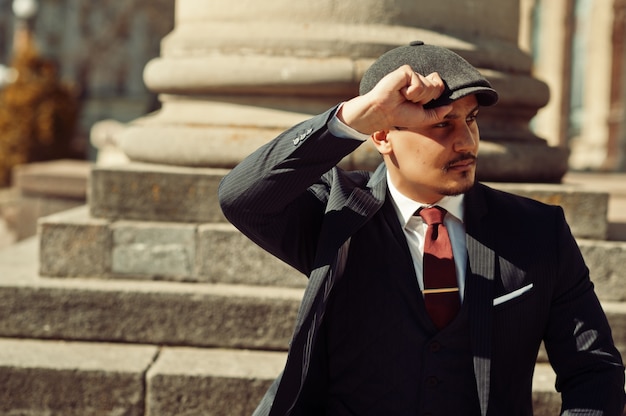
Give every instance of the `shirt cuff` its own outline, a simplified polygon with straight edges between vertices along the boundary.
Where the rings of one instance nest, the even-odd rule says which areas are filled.
[[[355,139],[359,140],[364,141],[368,140],[370,136],[359,132],[344,123],[337,117],[337,113],[343,105],[343,102],[337,109],[330,120],[328,121],[327,126],[328,129],[331,134],[339,138],[344,138]]]

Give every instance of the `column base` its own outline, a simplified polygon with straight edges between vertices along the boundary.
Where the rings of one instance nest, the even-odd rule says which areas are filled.
[[[549,183],[560,183],[568,168],[569,149],[560,147],[551,147],[542,141],[524,142],[520,141],[498,142],[482,141],[480,147],[478,158],[477,178],[482,181],[505,182]]]

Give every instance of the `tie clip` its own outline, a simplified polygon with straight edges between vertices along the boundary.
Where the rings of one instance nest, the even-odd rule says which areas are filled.
[[[447,293],[458,292],[460,288],[456,287],[453,287],[455,288],[449,288],[429,289],[425,289],[421,292],[424,294],[428,294]]]

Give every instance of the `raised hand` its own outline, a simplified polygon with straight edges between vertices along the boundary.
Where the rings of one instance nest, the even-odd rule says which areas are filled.
[[[404,65],[382,78],[378,84],[367,94],[353,98],[345,103],[338,114],[339,119],[349,126],[362,133],[370,135],[377,131],[388,131],[396,127],[407,127],[414,126],[427,122],[435,122],[441,119],[451,110],[451,106],[442,106],[427,110],[423,106],[432,100],[438,98],[445,89],[444,83],[437,73],[423,75],[415,73],[409,65]]]

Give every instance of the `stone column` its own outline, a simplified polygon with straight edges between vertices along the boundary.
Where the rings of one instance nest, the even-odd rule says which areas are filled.
[[[522,0],[524,12],[523,20],[526,31],[521,36],[520,43],[524,43],[523,49],[534,54],[534,63],[533,74],[538,78],[547,83],[551,91],[550,99],[547,105],[539,111],[533,122],[533,129],[538,135],[547,139],[549,144],[556,146],[567,146],[570,108],[572,31],[574,26],[574,0],[559,0],[551,1],[529,0]]]
[[[122,148],[132,161],[171,165],[230,168],[254,149],[291,125],[356,94],[360,77],[373,60],[387,50],[414,40],[421,40],[453,49],[474,64],[491,80],[501,97],[500,104],[481,112],[481,132],[483,140],[480,155],[479,176],[482,180],[542,182],[558,182],[567,169],[567,150],[548,145],[529,130],[529,121],[550,98],[547,86],[531,76],[532,58],[518,47],[519,0],[455,1],[419,2],[408,0],[321,0],[314,2],[299,0],[246,1],[206,0],[177,0],[175,30],[162,41],[161,56],[147,65],[144,78],[148,87],[161,94],[162,109],[157,113],[138,120],[118,138]],[[346,167],[373,169],[381,160],[372,147],[365,146],[343,162]]]
[[[611,91],[611,106],[609,120],[609,133],[607,155],[605,166],[608,169],[624,172],[626,171],[626,38],[626,0],[615,0],[613,12],[614,20],[612,25],[613,29],[612,38],[613,42],[612,79],[613,87]]]
[[[578,54],[574,56],[574,66],[578,65],[579,71],[579,78],[573,81],[579,83],[581,91],[573,116],[580,126],[579,132],[571,137],[570,147],[572,151],[569,165],[576,169],[602,169],[606,162],[608,141],[612,82],[611,64],[612,60],[613,0],[600,0],[592,2],[581,2],[576,12],[579,42],[576,46]]]

